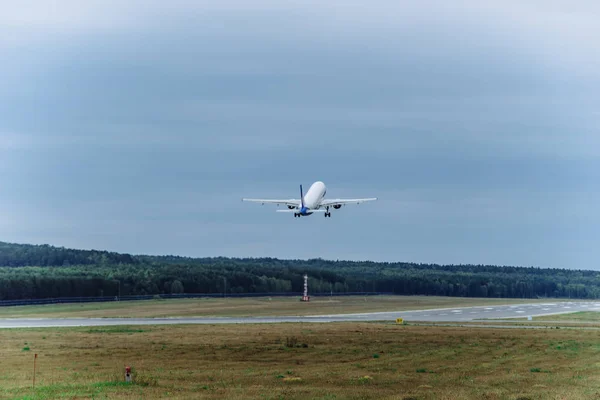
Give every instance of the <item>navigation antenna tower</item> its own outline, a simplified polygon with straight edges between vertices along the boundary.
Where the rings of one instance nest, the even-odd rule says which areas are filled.
[[[303,294],[302,301],[308,302],[309,301],[308,290],[308,277],[306,273],[304,276],[304,290]]]

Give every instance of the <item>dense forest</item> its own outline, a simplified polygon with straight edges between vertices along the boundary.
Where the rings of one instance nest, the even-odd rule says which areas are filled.
[[[600,272],[593,271],[481,265],[450,265],[349,261],[332,261],[319,259],[303,260],[283,260],[271,258],[191,258],[172,256],[138,256],[101,251],[74,250],[46,245],[21,245],[0,242],[0,300],[33,299],[64,297],[83,297],[186,293],[301,293],[303,285],[303,275],[308,273],[310,293],[385,292],[406,295],[440,295],[444,296],[533,298],[537,297],[600,298]]]

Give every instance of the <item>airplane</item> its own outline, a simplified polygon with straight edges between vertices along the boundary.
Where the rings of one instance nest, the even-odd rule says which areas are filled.
[[[313,183],[305,195],[303,193],[302,185],[300,185],[300,199],[289,199],[285,200],[271,199],[255,199],[243,198],[242,201],[260,203],[264,205],[265,203],[281,205],[280,204],[286,205],[288,209],[281,209],[275,212],[294,213],[294,217],[310,216],[314,213],[319,212],[324,213],[324,217],[331,217],[330,208],[339,209],[344,205],[349,204],[359,204],[364,202],[377,200],[377,198],[347,199],[333,199],[329,200],[325,199],[327,188],[323,182],[319,181]]]

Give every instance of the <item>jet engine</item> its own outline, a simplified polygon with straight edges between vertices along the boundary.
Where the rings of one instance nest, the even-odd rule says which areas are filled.
[[[332,206],[334,207],[332,208],[337,209],[339,209],[343,206],[340,204],[336,204]]]
[[[296,209],[296,207],[291,205],[286,206],[291,210]]]

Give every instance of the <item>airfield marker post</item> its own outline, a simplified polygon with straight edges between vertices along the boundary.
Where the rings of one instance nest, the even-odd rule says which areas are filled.
[[[34,353],[34,357],[33,374],[33,388],[35,388],[36,369],[37,352],[35,355]]]
[[[129,383],[131,382],[131,368],[130,366],[126,366],[125,369],[125,381]]]

